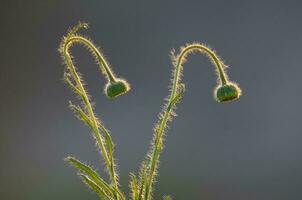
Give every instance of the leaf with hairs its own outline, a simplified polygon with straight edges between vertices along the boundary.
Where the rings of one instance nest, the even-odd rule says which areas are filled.
[[[147,179],[147,166],[146,161],[143,161],[141,165],[139,176],[140,180],[139,183],[139,189],[138,200],[141,200],[143,197],[145,190],[145,186],[146,188],[145,184]]]
[[[79,118],[83,121],[92,129],[93,129],[93,123],[89,117],[82,109],[82,108],[73,104],[71,103],[73,102],[69,102],[69,106],[74,112],[78,114]]]
[[[132,173],[130,173],[131,180],[130,183],[130,187],[132,194],[132,199],[134,200],[138,200],[139,196],[139,192],[137,180],[136,176]]]
[[[64,80],[67,84],[73,91],[74,92],[79,95],[82,96],[82,92],[74,85],[70,79],[70,74],[66,72],[64,72]]]
[[[86,183],[91,189],[97,193],[99,197],[105,200],[113,200],[113,198],[105,193],[103,189],[97,184],[86,175],[82,174],[78,174],[82,179],[84,183]]]
[[[106,129],[105,131],[105,136],[106,144],[108,149],[109,157],[110,155],[110,160],[114,159],[113,158],[113,152],[114,146],[111,135],[109,133]],[[103,129],[105,129],[104,126]]]
[[[71,156],[68,156],[65,160],[71,164],[75,167],[80,171],[83,173],[84,173],[90,177],[106,194],[111,195],[113,194],[113,190],[110,185],[103,180],[98,174],[98,173],[89,166],[83,163],[75,158]]]

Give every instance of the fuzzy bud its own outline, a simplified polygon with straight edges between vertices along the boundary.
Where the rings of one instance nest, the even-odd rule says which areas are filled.
[[[216,88],[215,93],[214,95],[216,100],[219,102],[226,102],[238,99],[239,98],[241,94],[241,90],[238,86],[237,84],[233,83],[227,83],[223,85],[220,85]]]
[[[113,82],[109,82],[106,86],[105,90],[105,94],[110,98],[114,98],[123,94],[129,91],[130,90],[130,86],[129,85],[126,81],[121,79],[117,79],[117,80]]]

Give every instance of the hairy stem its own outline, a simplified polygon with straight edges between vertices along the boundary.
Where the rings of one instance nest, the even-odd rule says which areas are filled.
[[[98,60],[99,66],[101,71],[105,73],[107,79],[111,82],[115,82],[116,79],[108,64],[102,55],[99,51],[94,45],[93,43],[84,37],[80,36],[72,36],[68,38],[69,39],[65,42],[65,46],[67,46],[67,47],[74,42],[78,42],[82,43],[88,47],[95,55]]]
[[[167,106],[165,110],[161,119],[160,119],[158,128],[155,132],[155,137],[154,139],[150,156],[148,172],[148,179],[145,186],[145,192],[144,199],[147,200],[151,199],[152,184],[153,184],[159,159],[163,146],[162,141],[163,143],[163,138],[166,127],[172,113],[174,105],[172,105],[173,99],[177,96],[181,80],[180,78],[182,69],[182,65],[185,61],[188,54],[192,52],[197,50],[197,51],[206,53],[213,61],[217,69],[217,70],[221,84],[225,85],[228,81],[227,77],[224,71],[222,66],[222,62],[218,57],[212,50],[205,46],[201,44],[191,44],[182,49],[180,53],[176,58],[174,74],[173,73],[172,87],[171,91],[167,105],[171,105],[172,106]]]
[[[69,53],[69,47],[75,42],[83,43],[85,45],[94,53],[99,62],[102,71],[104,71],[108,80],[108,81],[115,82],[115,78],[113,74],[105,60],[101,54],[95,46],[87,39],[81,36],[71,36],[65,40],[62,52],[68,68],[76,84],[76,88],[80,91],[80,95],[87,109],[90,118],[92,122],[92,127],[94,136],[100,149],[105,161],[107,169],[108,169],[112,183],[117,191],[115,195],[117,200],[119,199],[118,177],[115,168],[114,160],[113,155],[110,155],[110,153],[106,146],[104,139],[101,134],[100,128],[105,137],[110,137],[108,130],[100,123],[98,121],[94,113],[93,108],[90,101],[87,93],[84,87],[80,77],[77,72],[73,64],[71,57]]]
[[[176,94],[176,89],[178,88],[180,80],[180,76],[182,69],[181,70],[182,65],[185,61],[185,59],[187,55],[195,50],[206,53],[214,62],[216,68],[219,76],[219,80],[220,80],[222,84],[226,84],[228,80],[223,68],[222,63],[223,63],[218,57],[215,53],[214,51],[204,45],[200,44],[191,44],[193,45],[189,45],[184,48],[183,48],[181,52],[177,58],[176,67],[174,72],[173,79],[172,88],[169,101],[171,101]]]

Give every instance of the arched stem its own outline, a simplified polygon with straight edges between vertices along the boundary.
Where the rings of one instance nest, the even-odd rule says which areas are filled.
[[[173,102],[179,91],[180,87],[180,83],[181,77],[180,79],[182,69],[182,65],[185,61],[188,54],[194,51],[205,52],[212,60],[216,67],[218,73],[219,79],[222,85],[227,84],[228,80],[226,75],[223,69],[222,62],[214,52],[209,48],[201,44],[195,43],[182,48],[180,54],[176,58],[176,60],[173,60],[175,65],[175,69],[173,72],[172,86],[170,95],[166,106],[155,130],[155,136],[153,140],[149,163],[148,172],[148,179],[146,182],[144,199],[149,200],[151,195],[152,187],[153,181],[154,183],[154,178],[159,160],[160,154],[162,150],[163,146],[163,136],[172,112],[176,102]]]
[[[108,64],[102,55],[92,42],[84,37],[76,35],[75,36],[71,36],[67,39],[65,43],[65,47],[69,47],[72,43],[76,42],[81,43],[87,46],[92,52],[96,57],[98,61],[100,69],[105,75],[109,82],[115,82],[116,80],[116,79],[113,73]]]
[[[117,200],[121,198],[124,199],[119,192],[118,177],[115,168],[114,159],[110,152],[109,148],[106,144],[105,140],[102,135],[106,138],[110,137],[108,130],[98,121],[94,113],[89,97],[73,63],[71,56],[69,53],[69,49],[73,43],[78,42],[82,43],[88,47],[96,57],[98,61],[104,72],[109,82],[115,82],[116,79],[113,74],[105,60],[94,44],[87,39],[81,36],[76,36],[72,35],[64,39],[60,50],[66,63],[68,69],[75,82],[75,86],[72,86],[77,90],[85,105],[91,122],[91,127],[93,131],[92,131],[99,147],[102,155],[104,159],[114,188],[116,192],[115,197]]]
[[[214,52],[214,51],[204,45],[200,44],[191,44],[193,45],[189,45],[182,49],[182,50],[177,58],[176,65],[173,77],[172,88],[170,96],[170,101],[175,97],[180,80],[180,76],[182,69],[182,65],[185,61],[186,56],[190,53],[196,50],[202,52],[206,53],[213,61],[217,70],[219,78],[219,79],[222,85],[226,84],[228,80],[223,68],[222,63],[223,63]]]

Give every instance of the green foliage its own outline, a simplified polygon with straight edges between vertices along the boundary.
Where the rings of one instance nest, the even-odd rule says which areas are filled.
[[[92,41],[76,33],[81,29],[88,29],[87,23],[79,23],[68,32],[61,42],[59,50],[66,67],[64,74],[64,79],[67,84],[82,101],[81,105],[75,105],[70,102],[70,107],[81,120],[92,130],[92,134],[96,141],[100,154],[104,158],[106,170],[110,179],[108,182],[101,178],[97,172],[91,167],[69,155],[65,160],[79,170],[78,174],[86,185],[98,195],[102,200],[126,200],[125,196],[121,191],[119,185],[119,180],[114,157],[114,144],[112,140],[111,135],[102,122],[96,115],[82,79],[73,63],[69,50],[74,43],[78,43],[84,45],[92,54],[96,60],[101,72],[105,75],[107,82],[105,89],[105,94],[110,98],[115,98],[129,91],[130,87],[126,80],[120,78],[116,78],[114,74],[98,48],[94,45]],[[224,102],[238,99],[241,93],[240,88],[235,84],[229,81],[224,68],[225,65],[215,52],[205,45],[198,43],[193,43],[181,48],[179,54],[175,56],[173,51],[171,58],[174,68],[172,75],[171,88],[170,94],[165,104],[157,122],[154,128],[154,136],[151,144],[150,151],[147,155],[146,159],[142,162],[138,176],[130,172],[130,182],[129,186],[131,190],[130,200],[149,200],[153,199],[153,188],[159,165],[159,158],[164,146],[164,138],[168,123],[175,115],[176,104],[179,103],[185,92],[185,85],[181,81],[183,66],[188,55],[193,52],[201,52],[208,56],[211,60],[216,68],[219,82],[214,95],[219,102]],[[162,200],[172,200],[171,196],[164,196]]]
[[[87,184],[93,191],[97,193],[100,198],[101,199],[108,200],[112,200],[115,199],[107,195],[103,189],[95,182],[92,180],[87,176],[83,174],[79,174],[80,177],[82,178],[83,182]]]
[[[111,186],[102,179],[95,170],[94,170],[89,166],[85,164],[73,157],[69,156],[65,159],[68,162],[80,171],[79,176],[81,176],[83,178],[85,176],[85,182],[87,182],[86,180],[90,180],[89,182],[93,182],[95,186],[96,184],[98,189],[102,191],[102,193],[109,197],[113,198],[114,190]],[[89,184],[88,184],[89,186],[91,185]],[[93,190],[95,189],[93,188],[92,188]]]
[[[88,38],[78,35],[77,32],[82,28],[87,29],[88,25],[85,23],[79,23],[78,25],[71,29],[67,35],[63,38],[59,49],[66,67],[64,74],[64,80],[73,91],[79,96],[83,103],[79,105],[70,104],[71,109],[76,113],[81,120],[82,120],[91,128],[93,136],[96,140],[96,142],[101,154],[105,161],[105,165],[110,178],[111,183],[110,184],[113,189],[112,194],[113,192],[114,199],[123,199],[125,198],[119,188],[118,180],[118,176],[115,164],[114,155],[114,145],[110,134],[101,121],[97,117],[92,106],[92,104],[83,82],[73,63],[72,57],[69,51],[70,47],[75,43],[81,44],[88,48],[94,56],[98,64],[101,71],[105,76],[108,82],[115,82],[120,79],[115,77],[111,69],[97,47]],[[81,176],[86,184],[90,186],[99,196],[103,195],[101,191],[104,191],[104,187],[97,181],[91,176]],[[82,165],[74,160],[67,159],[71,162],[78,168],[81,166],[81,171],[83,171],[85,165]],[[88,175],[87,171],[84,172]]]

